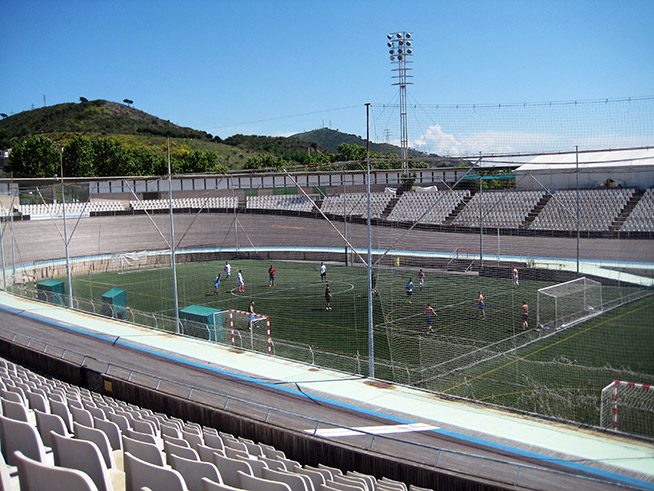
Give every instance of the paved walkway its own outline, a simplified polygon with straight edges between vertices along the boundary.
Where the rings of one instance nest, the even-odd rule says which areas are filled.
[[[403,386],[393,386],[393,391],[370,383],[368,379],[353,377],[347,374],[325,370],[312,370],[310,366],[255,353],[235,353],[228,347],[183,337],[172,336],[136,326],[24,299],[0,291],[0,308],[45,319],[55,324],[84,326],[84,330],[96,332],[98,336],[119,337],[119,342],[135,346],[144,351],[167,352],[171,358],[190,357],[203,365],[210,362],[215,368],[218,359],[220,368],[256,378],[270,379],[272,373],[281,383],[293,384],[292,390],[310,391],[336,403],[360,409],[361,405],[379,408],[379,413],[404,415],[395,418],[400,425],[432,419],[434,428],[444,425],[461,428],[461,433],[443,430],[434,430],[500,449],[504,449],[533,458],[556,462],[573,469],[590,472],[600,478],[617,478],[627,485],[654,488],[654,445],[575,428],[570,425],[558,424],[468,403],[439,400],[429,393]],[[607,463],[628,472],[636,472],[649,476],[650,483],[577,463],[581,461]],[[553,459],[545,453],[537,453],[538,447],[569,456],[566,460]],[[515,442],[515,446],[497,443],[498,440]],[[527,446],[536,450],[524,450]]]

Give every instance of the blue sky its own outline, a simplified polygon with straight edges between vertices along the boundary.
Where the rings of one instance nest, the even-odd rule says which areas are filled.
[[[235,133],[288,135],[325,126],[365,136],[365,103],[397,105],[397,88],[391,85],[391,69],[386,44],[386,33],[409,30],[414,36],[413,83],[409,88],[409,101],[419,105],[567,101],[654,95],[654,2],[649,0],[511,1],[264,1],[76,1],[0,0],[2,16],[0,112],[13,114],[39,106],[53,104],[78,101],[80,96],[90,99],[133,100],[136,107],[164,119],[225,137]],[[384,117],[377,109],[378,125],[372,138],[380,139]]]

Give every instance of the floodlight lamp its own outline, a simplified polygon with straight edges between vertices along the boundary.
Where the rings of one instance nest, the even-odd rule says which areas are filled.
[[[399,33],[397,33],[397,38],[400,39],[402,38],[402,33],[397,32]]]
[[[388,42],[387,45],[389,47],[393,47],[393,43],[392,42]]]
[[[395,56],[392,56],[391,54],[390,59],[392,61],[394,61],[395,60]]]
[[[412,33],[411,32],[407,32],[406,34],[405,32],[405,36],[406,38],[410,38],[412,37]]]
[[[398,51],[399,54],[402,54],[403,52],[402,48],[399,48]]]
[[[392,48],[390,51],[389,49],[389,52],[392,56],[394,54],[394,50]]]
[[[406,52],[408,54],[412,54],[412,49],[407,49]]]
[[[411,41],[406,41],[406,46],[411,46],[412,42],[411,44]]]
[[[393,38],[392,34],[388,34],[387,37],[389,40]]]
[[[402,55],[398,55],[398,60],[401,61],[402,59]]]

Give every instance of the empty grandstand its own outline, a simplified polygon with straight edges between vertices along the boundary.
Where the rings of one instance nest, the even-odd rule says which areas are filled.
[[[216,428],[157,412],[72,384],[38,374],[20,365],[0,358],[0,397],[3,413],[0,417],[0,430],[3,436],[0,463],[0,484],[3,489],[55,489],[118,490],[157,489],[161,490],[254,489],[249,484],[256,483],[258,489],[290,489],[318,490],[331,484],[353,486],[352,489],[403,490],[423,489],[384,477],[380,478],[351,469],[346,471],[320,463],[315,466],[300,463],[273,446]]]
[[[65,204],[65,210],[66,214],[71,216],[88,215],[93,212],[122,211],[125,209],[121,201],[90,201],[88,202],[73,202]],[[45,204],[20,204],[14,207],[20,215],[28,215],[32,217],[40,217],[47,218],[51,216],[62,217],[64,210],[64,205],[61,203],[49,203]]]
[[[472,199],[453,221],[452,225],[467,227],[479,227],[480,221],[480,205],[481,207],[481,219],[484,227],[503,228],[520,228],[526,219],[542,198],[545,193],[544,191],[496,191],[494,192],[484,192],[475,194]]]
[[[223,197],[205,197],[183,198],[176,198],[172,199],[172,207],[178,209],[231,209],[238,205],[238,198],[222,196]],[[130,207],[134,210],[147,210],[168,209],[171,205],[170,200],[166,199],[154,199],[150,200],[134,200],[130,201]]]
[[[327,196],[324,200],[321,209],[324,213],[338,216],[357,217],[367,217],[367,195],[364,193],[348,193],[331,196]],[[388,206],[395,194],[391,192],[374,192],[370,194],[371,208],[370,214],[372,219],[381,217],[387,206]]]
[[[441,225],[460,205],[464,204],[464,200],[470,196],[469,190],[460,190],[458,191],[432,191],[428,192],[418,191],[408,191],[402,194],[400,198],[388,216],[388,221],[393,222],[413,222],[418,220],[422,223]]]
[[[292,195],[264,195],[260,196],[248,196],[246,204],[247,209],[268,210],[272,210],[292,212],[308,212],[313,209],[313,205],[311,201],[304,196]]]
[[[577,199],[579,199],[579,228],[583,231],[609,231],[610,227],[620,214],[634,194],[634,189],[617,188],[619,189],[610,189],[578,190],[560,190],[555,193],[535,219],[529,228],[537,230],[549,230],[568,231],[577,229]]]
[[[646,191],[625,220],[625,221],[621,228],[622,231],[637,232],[654,232],[654,189],[651,188]]]

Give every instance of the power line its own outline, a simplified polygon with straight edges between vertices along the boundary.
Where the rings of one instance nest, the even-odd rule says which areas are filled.
[[[327,109],[308,112],[263,119],[247,121],[246,122],[234,123],[210,127],[208,129],[212,130],[229,127],[247,125],[278,120],[288,119],[298,117],[317,114],[325,113],[335,111],[346,110],[356,108],[361,108],[363,104],[359,105],[354,105],[342,107]]]

